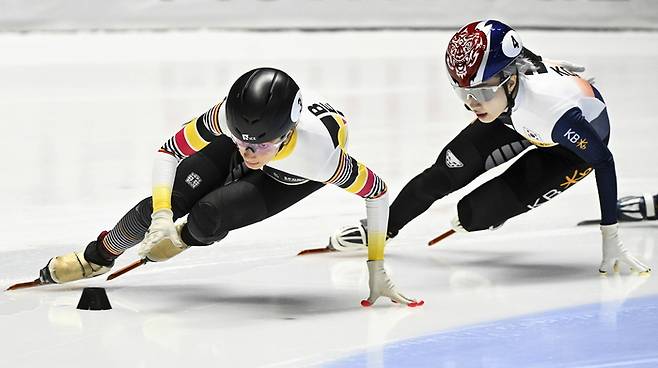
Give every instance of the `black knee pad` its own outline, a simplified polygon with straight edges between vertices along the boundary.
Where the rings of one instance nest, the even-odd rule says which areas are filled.
[[[457,206],[459,219],[462,226],[469,231],[477,231],[487,229],[498,226],[510,218],[527,211],[516,195],[506,181],[498,177],[477,188],[460,200]]]
[[[228,231],[242,227],[262,220],[268,217],[268,209],[260,188],[247,180],[243,179],[236,182],[219,188],[208,194],[192,207],[188,216],[188,223],[187,227],[191,236],[202,243],[210,244],[225,237]]]
[[[228,232],[222,228],[222,218],[220,210],[215,204],[208,202],[201,201],[194,206],[188,217],[188,222],[184,231],[190,235],[192,239],[184,239],[192,245],[209,245],[224,238]]]

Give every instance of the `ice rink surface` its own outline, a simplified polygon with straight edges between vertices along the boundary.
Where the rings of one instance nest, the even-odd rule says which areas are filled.
[[[365,216],[364,200],[335,188],[325,188],[277,216],[233,233],[212,247],[193,249],[166,263],[147,265],[108,283],[103,277],[65,285],[0,293],[0,354],[3,367],[190,367],[197,366],[236,367],[658,367],[658,280],[629,274],[600,277],[597,272],[601,254],[599,227],[575,227],[579,220],[600,217],[593,175],[538,209],[511,220],[498,230],[454,236],[428,249],[425,242],[447,229],[458,199],[502,169],[494,170],[470,186],[442,199],[404,229],[386,248],[386,261],[391,277],[404,294],[426,300],[425,306],[413,310],[382,300],[368,310],[358,304],[368,294],[365,252],[294,257],[300,249],[325,245],[330,232]],[[0,105],[4,156],[1,161],[0,286],[34,279],[50,257],[82,248],[103,229],[108,229],[139,200],[149,195],[152,153],[184,123],[220,101],[236,77],[254,66],[275,66],[288,71],[304,89],[317,91],[348,116],[351,153],[387,180],[393,198],[407,181],[434,162],[439,150],[472,119],[450,89],[442,58],[450,32],[420,32],[254,33],[201,31],[148,33],[0,34]],[[611,146],[617,166],[620,196],[658,193],[657,153],[658,122],[654,88],[658,85],[658,33],[521,31],[526,47],[549,58],[564,59],[585,65],[606,100],[612,124]],[[658,222],[621,226],[624,245],[644,261],[658,268]],[[94,313],[75,309],[83,287],[104,286],[114,309]],[[119,257],[115,269],[138,259],[134,249]]]

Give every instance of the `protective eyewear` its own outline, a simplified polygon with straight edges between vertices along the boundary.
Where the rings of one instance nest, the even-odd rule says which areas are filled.
[[[233,137],[233,142],[240,148],[244,150],[250,149],[254,152],[265,153],[270,153],[273,151],[278,150],[285,141],[286,141],[290,134],[290,132],[284,136],[274,141],[259,143],[251,143],[240,140]]]
[[[493,86],[470,87],[466,87],[452,86],[455,92],[461,100],[465,102],[468,100],[469,96],[479,102],[487,102],[493,99],[495,95],[499,88],[503,85],[510,79],[511,75],[510,75],[497,85]]]

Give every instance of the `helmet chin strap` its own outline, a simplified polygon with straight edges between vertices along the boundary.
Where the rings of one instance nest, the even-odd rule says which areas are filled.
[[[515,105],[515,98],[519,88],[519,82],[518,71],[515,75],[517,76],[515,85],[513,90],[511,92],[508,88],[507,83],[502,86],[504,90],[507,102],[507,110],[502,113],[501,116],[505,116],[506,118],[511,119],[512,110]]]

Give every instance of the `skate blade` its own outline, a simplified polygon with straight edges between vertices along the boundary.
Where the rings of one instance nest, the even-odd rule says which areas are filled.
[[[336,250],[327,246],[327,247],[318,248],[306,249],[301,251],[296,255],[298,256],[323,253],[335,252]]]
[[[450,229],[437,237],[429,241],[427,245],[430,246],[431,246],[452,235],[455,234],[455,230],[454,229]]]
[[[10,291],[28,288],[44,285],[46,285],[40,279],[36,279],[35,281],[19,283],[12,285],[6,289],[6,291]]]
[[[109,275],[106,280],[109,281],[114,279],[130,271],[147,263],[147,259],[145,258],[136,261],[124,267]]]

